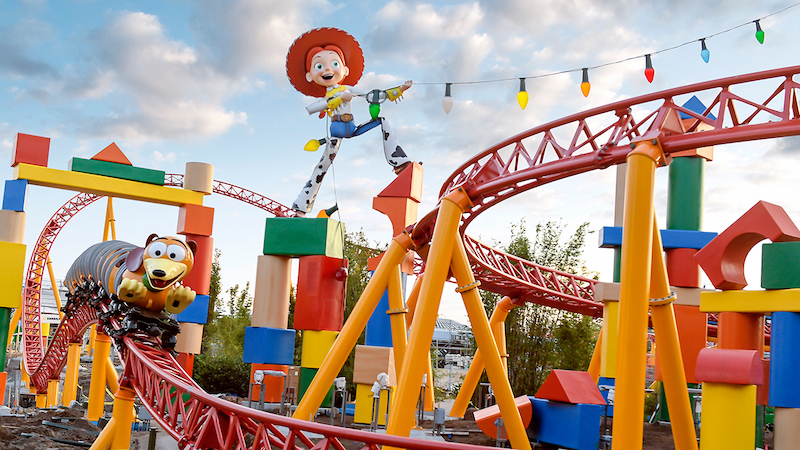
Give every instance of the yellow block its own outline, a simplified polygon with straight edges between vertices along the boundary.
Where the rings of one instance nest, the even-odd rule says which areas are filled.
[[[180,323],[181,332],[177,337],[177,342],[174,351],[182,353],[199,354],[201,350],[201,345],[204,326],[203,324],[188,323]]]
[[[619,301],[604,301],[603,316],[601,351],[601,355],[600,376],[607,378],[616,378],[616,368],[618,341],[619,315]]]
[[[756,396],[757,389],[755,385],[733,385],[717,383],[703,382],[703,389],[700,450],[752,450],[755,442]]]
[[[30,184],[55,188],[155,203],[178,206],[189,204],[202,205],[204,194],[200,192],[163,186],[84,173],[60,170],[26,164],[18,164],[14,169],[14,179],[26,179]]]
[[[800,448],[800,409],[794,408],[788,408],[776,407],[774,413],[774,423],[775,427],[774,436],[774,450],[787,450]]]
[[[705,292],[701,293],[700,312],[732,312],[755,313],[768,313],[778,311],[800,312],[800,288],[787,289],[746,291],[723,291]]]
[[[301,366],[307,368],[320,368],[325,358],[332,347],[335,340],[339,333],[338,331],[329,331],[303,330],[303,341],[301,357]]]
[[[372,422],[373,407],[374,397],[371,391],[372,385],[361,384],[357,384],[356,391],[356,399],[354,421],[356,423],[368,424]],[[389,399],[394,402],[395,393],[395,389],[391,389],[391,395],[387,395],[387,391],[383,391],[381,397],[379,405],[378,421],[378,425],[386,426],[386,416],[389,405]]]
[[[0,210],[0,241],[20,244],[24,242],[24,237],[26,217],[26,213],[17,211],[5,210]]]
[[[395,361],[393,348],[387,347],[357,345],[355,351],[355,355],[353,377],[353,383],[360,384],[367,384],[371,386],[377,379],[377,375],[383,372],[389,374],[389,386],[397,386]]]
[[[11,308],[20,308],[25,265],[26,245],[8,242],[0,242],[0,279],[0,307]]]

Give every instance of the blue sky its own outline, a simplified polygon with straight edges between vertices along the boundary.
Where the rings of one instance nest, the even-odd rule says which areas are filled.
[[[530,0],[457,2],[369,1],[330,2],[325,0],[273,1],[18,1],[0,0],[0,160],[9,161],[16,132],[52,137],[49,166],[66,170],[69,157],[90,157],[114,141],[136,165],[180,174],[188,160],[214,164],[216,179],[241,185],[289,206],[320,156],[301,150],[307,139],[325,136],[324,122],[304,112],[311,99],[296,92],[285,78],[284,57],[294,39],[308,29],[327,25],[345,29],[358,39],[365,51],[366,69],[360,88],[390,88],[409,78],[417,82],[400,103],[382,106],[409,157],[425,164],[425,185],[420,215],[433,208],[441,183],[462,161],[494,143],[535,126],[595,106],[685,84],[798,64],[797,53],[799,6],[760,21],[767,37],[763,45],[755,41],[753,24],[707,39],[711,63],[702,62],[699,42],[652,56],[656,76],[652,85],[645,80],[643,58],[591,70],[592,91],[587,99],[580,94],[580,71],[527,81],[530,103],[524,112],[516,104],[517,81],[453,86],[455,105],[448,116],[442,110],[443,83],[539,75],[622,60],[709,36],[791,6],[793,2],[709,1],[659,1],[649,2]],[[782,205],[795,220],[800,222],[800,200],[797,193],[798,138],[717,147],[714,162],[707,167],[705,231],[720,231],[760,199]],[[525,216],[530,229],[541,220],[562,219],[570,229],[587,220],[594,229],[613,224],[614,170],[605,170],[535,189],[484,214],[468,231],[487,242],[508,240],[510,224]],[[351,231],[363,228],[371,240],[386,244],[392,236],[388,219],[371,209],[371,198],[393,179],[375,132],[344,142],[333,172],[326,178],[314,212],[338,201],[342,219]],[[267,213],[229,199],[210,196],[205,204],[216,208],[214,242],[222,251],[223,282],[228,286],[253,280]],[[116,201],[118,239],[141,243],[151,233],[174,234],[177,209]],[[61,277],[80,251],[102,238],[103,205],[98,202],[70,222],[54,245],[53,264]],[[31,187],[28,194],[26,242],[32,245],[47,220],[74,193]],[[611,279],[611,251],[595,249],[595,235],[590,236],[586,255],[590,268],[600,271],[602,280]],[[666,206],[665,171],[660,171],[656,196],[662,224]],[[441,314],[463,321],[463,310],[449,297]],[[758,260],[748,259],[751,286],[758,286]],[[366,104],[353,106],[358,120],[368,117]]]

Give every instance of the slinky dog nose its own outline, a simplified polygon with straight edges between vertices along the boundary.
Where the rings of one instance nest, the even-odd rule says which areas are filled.
[[[164,277],[166,274],[165,270],[157,269],[153,271],[153,275],[159,277]]]

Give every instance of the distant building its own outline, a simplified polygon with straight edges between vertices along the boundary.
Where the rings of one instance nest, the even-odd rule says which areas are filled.
[[[454,320],[442,318],[437,318],[432,341],[431,347],[433,351],[433,363],[435,367],[444,368],[452,366],[459,368],[468,368],[472,360],[474,353],[474,340],[471,328]]]

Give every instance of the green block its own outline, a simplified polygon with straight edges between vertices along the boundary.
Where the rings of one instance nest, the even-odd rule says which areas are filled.
[[[793,241],[791,242],[785,242],[765,243],[762,248],[761,287],[765,289],[779,289],[800,288],[800,241]]]
[[[266,221],[263,254],[270,255],[292,256],[323,255],[335,258],[343,258],[344,224],[335,220],[326,218],[295,218],[267,218]]]
[[[311,382],[319,369],[312,368],[300,367],[300,371],[298,385],[299,392],[298,401],[302,399],[308,388]],[[332,403],[333,386],[331,386],[322,402],[321,407],[330,408]]]
[[[702,226],[703,192],[705,159],[701,157],[678,157],[673,159],[669,166],[667,229],[694,230],[700,230]]]
[[[148,169],[104,161],[79,158],[73,157],[70,161],[68,170],[72,171],[110,177],[134,181],[164,186],[165,181],[165,172],[156,170]]]

